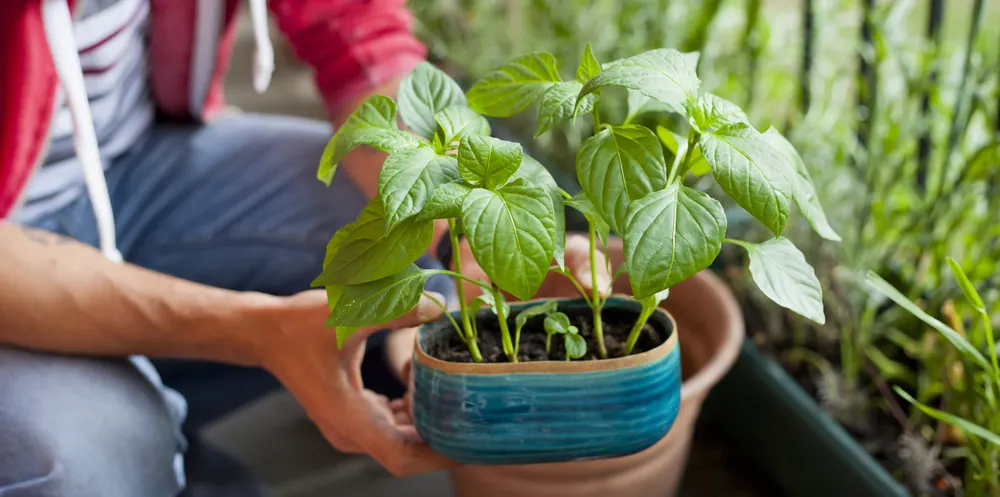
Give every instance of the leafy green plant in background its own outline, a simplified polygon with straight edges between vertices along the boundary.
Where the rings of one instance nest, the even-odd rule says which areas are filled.
[[[442,274],[480,286],[484,293],[469,303],[459,290],[459,321],[451,321],[475,361],[482,361],[472,312],[486,305],[496,314],[505,357],[516,363],[522,322],[516,317],[513,335],[508,326],[509,309],[503,291],[521,300],[532,299],[550,270],[574,279],[562,266],[565,242],[564,203],[578,209],[589,219],[591,279],[596,282],[598,238],[606,239],[609,228],[623,234],[626,270],[635,296],[643,309],[626,343],[630,354],[647,319],[671,287],[709,266],[727,241],[748,251],[753,275],[764,293],[783,306],[822,324],[825,320],[819,283],[802,254],[781,234],[795,205],[826,237],[835,238],[793,147],[773,129],[760,133],[737,106],[715,95],[699,92],[696,54],[662,48],[600,65],[588,45],[572,79],[562,81],[554,55],[542,52],[522,56],[489,74],[464,94],[454,80],[425,62],[402,82],[399,101],[403,121],[414,134],[398,129],[395,102],[383,96],[370,97],[337,132],[324,153],[318,176],[328,183],[339,160],[358,145],[372,146],[389,154],[380,173],[377,193],[356,221],[332,235],[323,271],[314,284],[326,288],[332,310],[328,324],[336,327],[341,342],[357,327],[382,323],[414,308],[430,275]],[[539,108],[538,135],[583,113],[591,116],[595,134],[582,143],[577,156],[577,173],[584,191],[575,198],[556,186],[545,169],[524,154],[521,145],[489,136],[490,127],[483,116],[513,115],[537,104]],[[664,146],[651,128],[635,124],[612,124],[601,120],[599,102],[613,87],[639,93],[687,118],[685,150],[668,162]],[[761,244],[726,238],[727,215],[718,200],[682,184],[698,154],[726,193],[768,228],[772,236]],[[467,237],[473,255],[491,281],[474,281],[457,271],[420,269],[413,263],[429,246],[434,220],[448,220],[453,245],[461,232]],[[545,305],[529,309],[528,316],[546,314],[546,334],[563,334],[568,359],[586,355],[586,343],[564,315]],[[596,286],[590,295],[580,292],[590,307],[598,358],[608,358],[602,331],[603,297]],[[462,268],[459,251],[454,251],[454,268]]]
[[[958,366],[958,372],[947,378],[949,384],[938,390],[918,384],[917,398],[897,385],[894,392],[914,407],[908,419],[925,416],[959,430],[959,438],[966,449],[963,455],[969,462],[966,468],[965,482],[967,495],[995,495],[1000,493],[1000,397],[1000,366],[997,353],[997,344],[988,310],[983,300],[957,262],[949,257],[948,262],[955,279],[965,296],[966,306],[974,315],[972,328],[965,329],[959,312],[955,311],[955,325],[950,326],[930,315],[875,273],[869,273],[866,280],[872,290],[887,297],[931,328],[950,343],[959,354],[954,365]],[[943,407],[933,407],[932,403]]]

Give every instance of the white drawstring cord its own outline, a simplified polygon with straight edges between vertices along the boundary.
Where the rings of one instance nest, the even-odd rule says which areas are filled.
[[[260,94],[264,93],[269,85],[274,68],[274,49],[269,37],[266,0],[249,0],[251,19],[255,44],[253,74],[253,87]]]
[[[105,257],[114,262],[121,262],[123,258],[116,245],[115,221],[100,155],[88,98],[86,93],[78,50],[75,42],[72,16],[65,0],[44,0],[43,9],[44,26],[53,60],[73,121],[73,140],[76,154],[81,166],[96,220],[101,250]]]

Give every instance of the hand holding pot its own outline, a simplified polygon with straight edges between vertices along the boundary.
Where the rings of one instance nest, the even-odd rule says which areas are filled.
[[[565,265],[567,270],[580,284],[583,290],[589,295],[594,287],[592,276],[588,237],[577,234],[571,234],[566,237],[565,254]],[[572,281],[564,275],[549,271],[535,298],[560,298],[576,296],[580,293]],[[489,278],[475,260],[467,239],[461,239],[460,248],[463,274],[471,278],[489,282]],[[598,249],[595,254],[597,289],[604,298],[610,294],[612,279],[606,260],[606,255]],[[481,287],[468,282],[463,283],[467,298],[471,299],[482,293]],[[517,300],[505,293],[506,297],[512,301]]]
[[[368,453],[394,475],[401,476],[432,471],[454,465],[422,443],[405,410],[398,406],[390,407],[388,399],[364,388],[360,371],[367,337],[380,329],[405,330],[440,317],[443,313],[437,305],[426,297],[422,297],[417,307],[405,315],[384,325],[361,328],[348,339],[341,350],[337,348],[336,332],[323,324],[329,312],[325,291],[310,290],[285,299],[285,304],[272,316],[276,331],[262,352],[264,367],[274,374],[300,403],[327,440],[340,451],[351,453]],[[436,299],[445,300],[439,294]]]

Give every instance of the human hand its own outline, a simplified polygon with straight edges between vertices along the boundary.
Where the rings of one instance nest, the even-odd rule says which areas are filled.
[[[442,469],[455,464],[424,445],[417,434],[407,409],[401,404],[390,405],[388,399],[364,388],[360,371],[367,337],[382,329],[400,330],[392,333],[412,333],[412,327],[439,318],[443,312],[428,297],[422,297],[417,307],[406,315],[383,325],[361,328],[348,339],[341,350],[337,348],[335,330],[323,326],[329,312],[325,291],[310,290],[285,299],[280,308],[272,311],[273,334],[261,355],[264,367],[277,377],[297,400],[328,441],[339,450],[350,453],[367,453],[395,475],[404,476]],[[440,301],[445,301],[441,295],[432,294]]]
[[[566,269],[580,284],[589,297],[594,287],[591,269],[588,237],[577,234],[569,234],[566,239],[565,258]],[[580,291],[569,278],[563,275],[550,270],[536,295],[537,298],[549,298],[570,297],[579,295]],[[467,239],[463,238],[459,245],[462,265],[462,273],[470,278],[490,282],[489,278],[475,260]],[[597,289],[602,297],[609,296],[612,279],[603,251],[598,249],[595,254]],[[463,284],[467,299],[471,299],[482,294],[482,288],[466,280]]]

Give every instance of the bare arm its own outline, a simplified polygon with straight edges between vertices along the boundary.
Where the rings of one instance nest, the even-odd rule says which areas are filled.
[[[280,299],[260,294],[226,291],[182,280],[127,264],[111,263],[92,247],[49,233],[0,220],[0,344],[60,353],[118,356],[137,354],[153,356],[184,357],[253,365],[259,362],[260,333],[269,310],[278,306]]]

